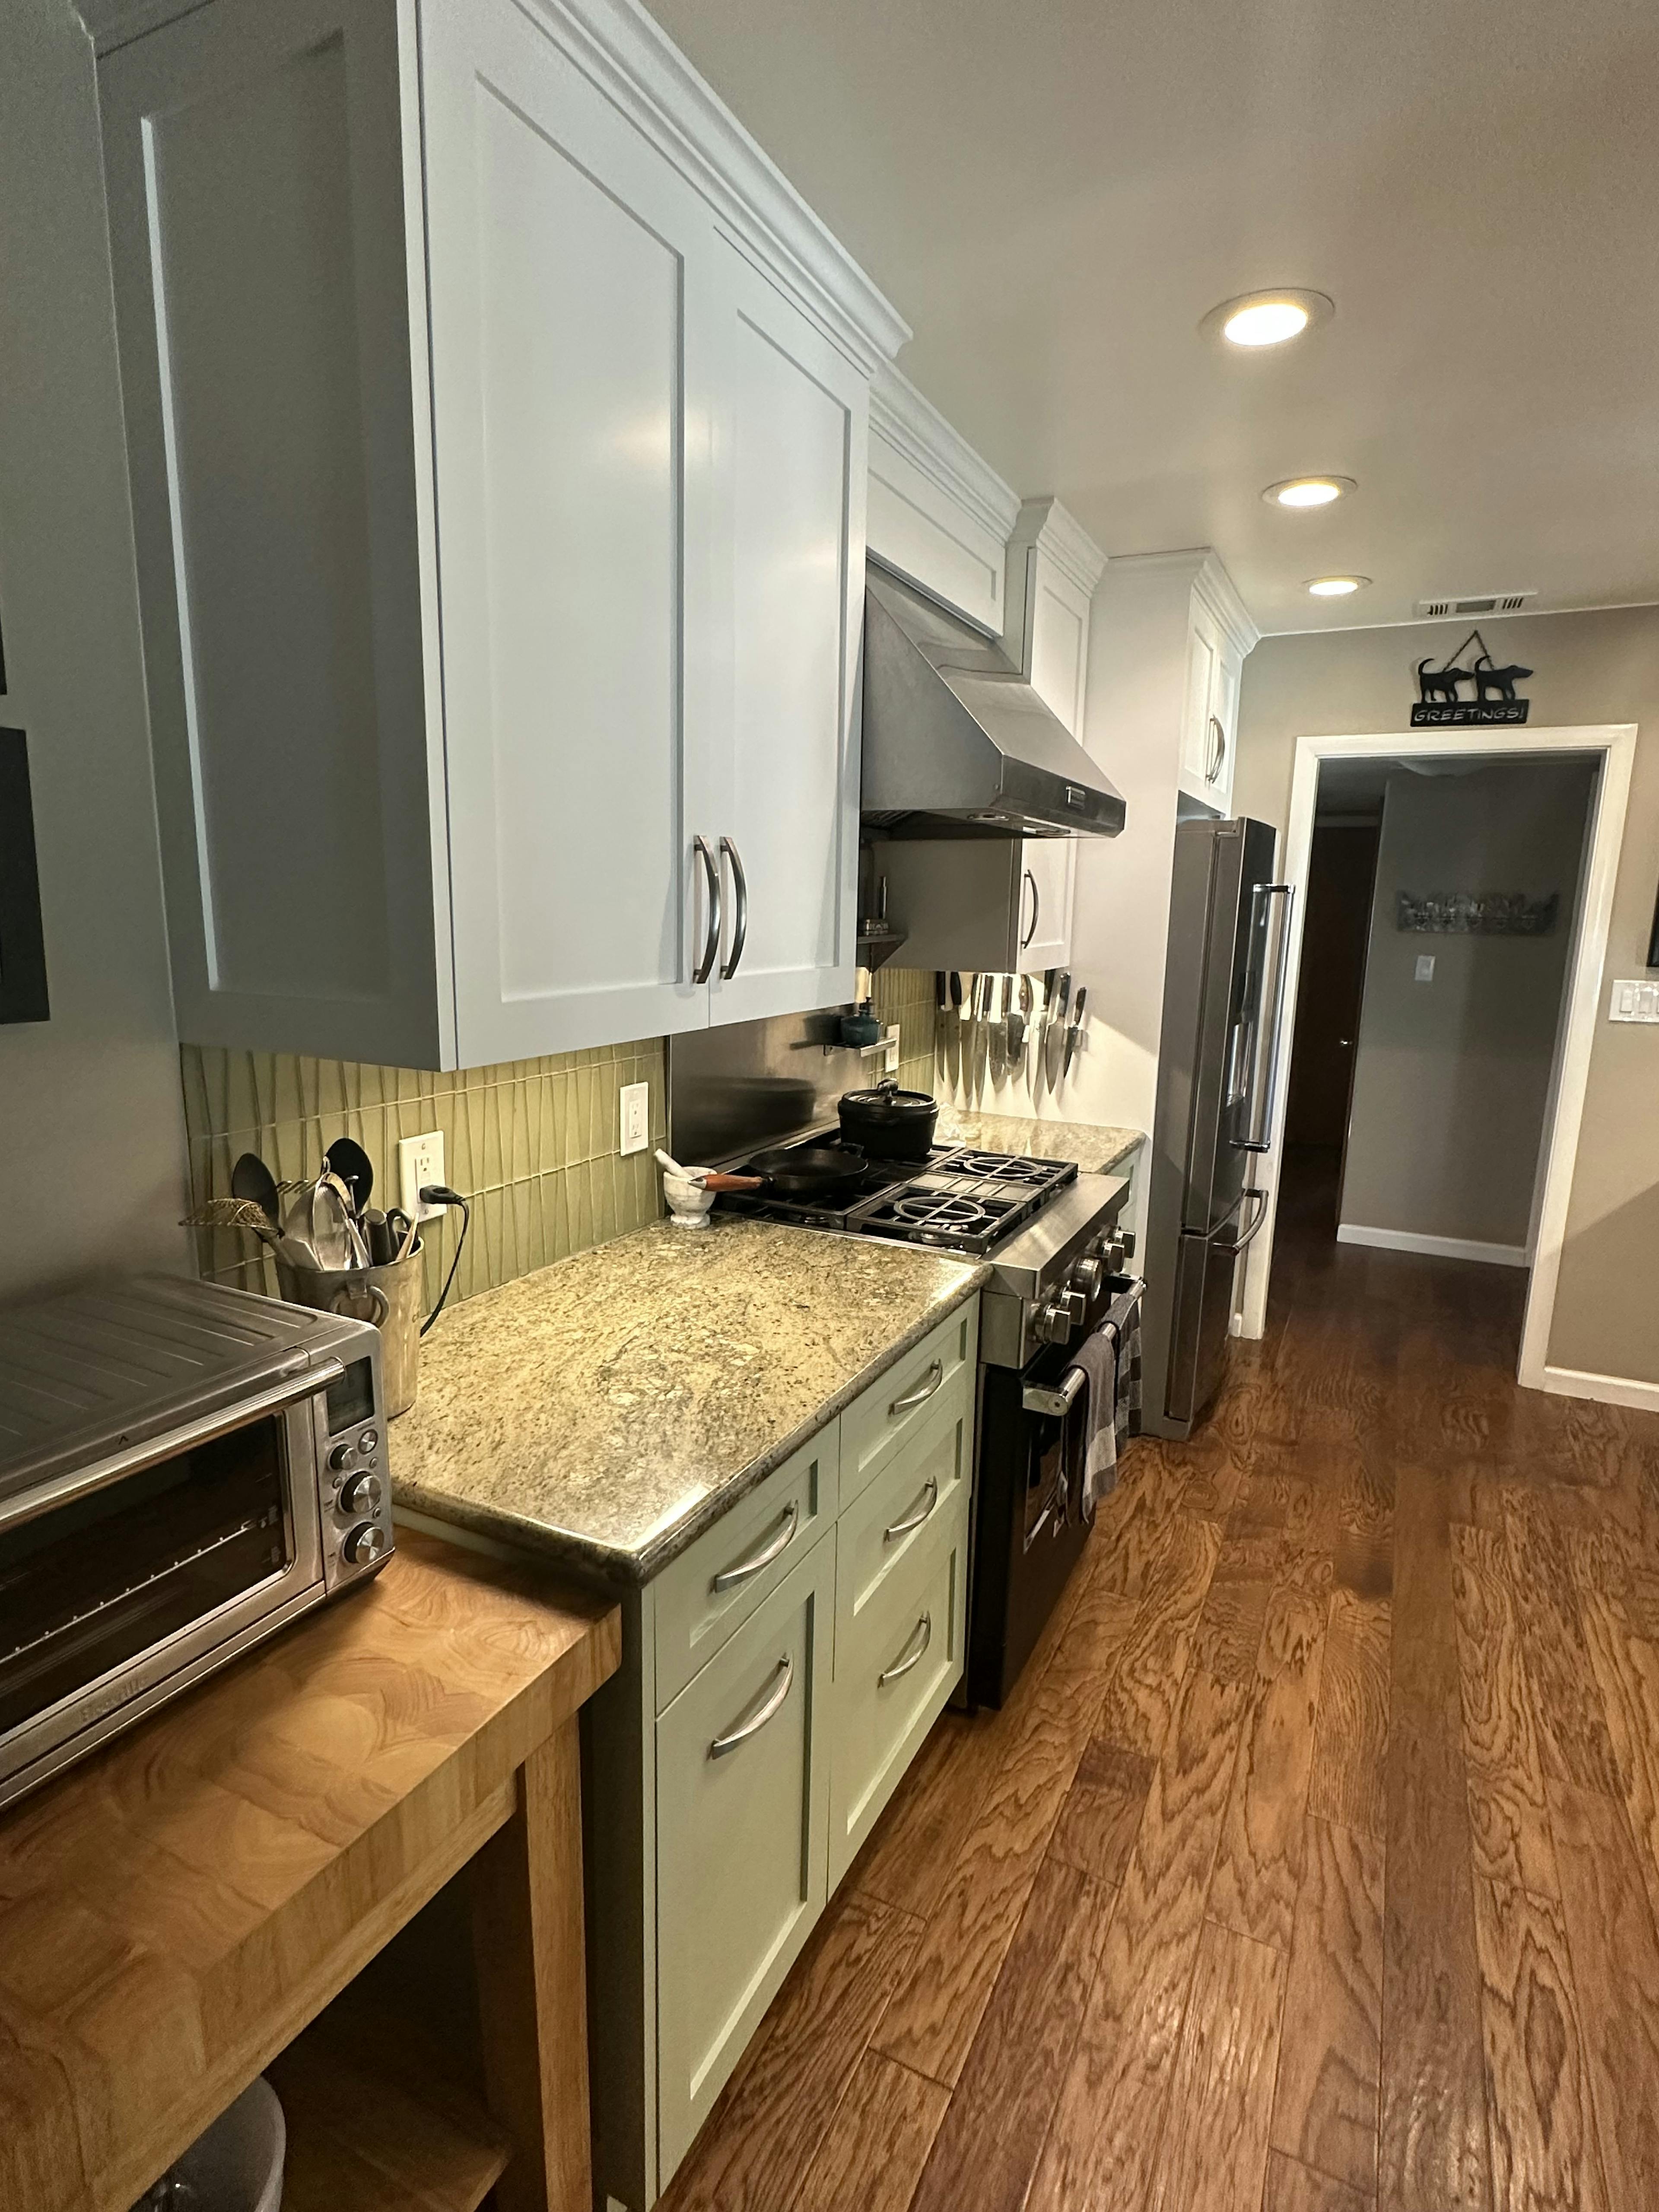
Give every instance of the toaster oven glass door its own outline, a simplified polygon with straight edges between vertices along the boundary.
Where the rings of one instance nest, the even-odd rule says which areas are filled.
[[[285,1583],[315,1579],[318,1547],[310,1402],[272,1412],[166,1456],[27,1519],[0,1526],[0,1744],[53,1708],[91,1699],[95,1686],[130,1673],[143,1655],[154,1655],[160,1671],[168,1671],[193,1631],[212,1641],[231,1626],[238,1609],[265,1610],[253,1594],[268,1591],[280,1603]],[[290,1480],[290,1465],[298,1460],[301,1481]]]

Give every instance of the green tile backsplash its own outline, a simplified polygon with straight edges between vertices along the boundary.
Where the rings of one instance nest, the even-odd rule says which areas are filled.
[[[936,977],[933,971],[911,970],[890,965],[877,971],[872,981],[872,1012],[885,1024],[898,1024],[901,1031],[897,1078],[902,1087],[932,1093],[934,1088],[934,1034],[937,1007]]]
[[[180,1049],[193,1203],[228,1194],[231,1164],[244,1151],[257,1152],[279,1179],[314,1177],[328,1143],[346,1133],[362,1146],[375,1166],[374,1204],[398,1202],[397,1140],[437,1128],[444,1133],[447,1181],[472,1201],[472,1226],[451,1298],[471,1296],[656,1219],[662,1210],[653,1146],[665,1141],[665,1052],[660,1038],[449,1073],[191,1046]],[[276,1295],[275,1275],[262,1246],[240,1232],[198,1231],[198,1268],[213,1279]],[[617,1154],[621,1087],[640,1080],[650,1085],[652,1147],[624,1158]],[[434,1300],[453,1255],[459,1214],[425,1225],[427,1301]]]

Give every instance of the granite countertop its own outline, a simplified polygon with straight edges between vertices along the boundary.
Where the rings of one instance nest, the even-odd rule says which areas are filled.
[[[387,1443],[395,1501],[407,1508],[542,1553],[611,1583],[645,1583],[988,1277],[989,1267],[922,1250],[738,1219],[693,1232],[661,1222],[469,1300],[445,1316],[422,1345],[417,1405],[392,1425]]]
[[[1107,1172],[1121,1165],[1142,1144],[1144,1133],[1136,1129],[961,1110],[942,1103],[934,1139],[937,1143],[964,1143],[981,1149],[1036,1158],[1075,1160],[1085,1172]]]

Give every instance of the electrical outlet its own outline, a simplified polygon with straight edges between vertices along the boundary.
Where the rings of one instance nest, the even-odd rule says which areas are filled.
[[[422,1204],[417,1195],[421,1188],[446,1182],[443,1133],[436,1131],[398,1140],[399,1203],[404,1212],[416,1222],[442,1214],[443,1206]]]
[[[646,1149],[649,1141],[649,1084],[643,1081],[622,1086],[620,1092],[620,1152],[626,1157]]]
[[[1418,955],[1415,961],[1414,981],[1419,983],[1432,983],[1435,967],[1435,955]]]

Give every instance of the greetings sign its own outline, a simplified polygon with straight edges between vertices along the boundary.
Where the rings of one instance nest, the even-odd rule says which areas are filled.
[[[1418,664],[1419,699],[1410,713],[1413,728],[1522,725],[1528,720],[1529,701],[1516,695],[1516,684],[1535,672],[1517,663],[1498,665],[1476,629],[1440,668],[1434,667],[1431,655]],[[1480,648],[1466,663],[1471,647]]]

